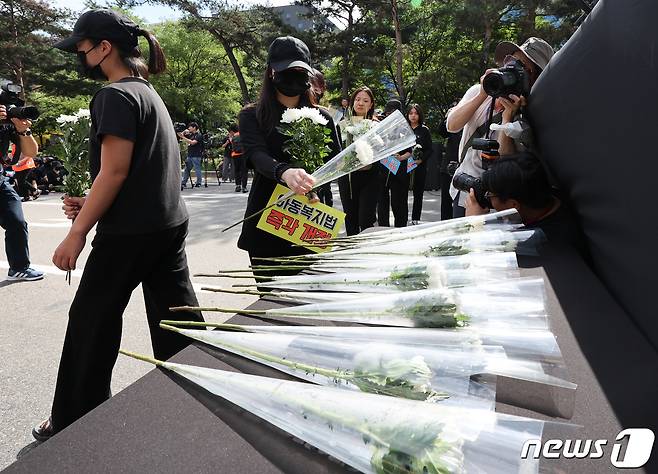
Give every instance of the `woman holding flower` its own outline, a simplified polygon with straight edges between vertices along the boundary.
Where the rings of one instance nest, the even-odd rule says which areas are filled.
[[[376,218],[377,201],[379,193],[379,169],[373,165],[369,165],[338,180],[339,188],[343,209],[346,214],[346,229],[347,235],[354,235],[374,225]],[[374,94],[368,87],[362,86],[354,91],[350,100],[350,114],[339,123],[342,137],[347,146],[370,129],[374,121],[373,117],[375,106]]]
[[[90,172],[93,183],[87,197],[68,197],[64,202],[66,216],[75,220],[68,234],[53,254],[53,263],[63,271],[74,270],[89,233],[96,225],[96,233],[80,284],[71,307],[58,375],[51,417],[34,429],[33,436],[43,442],[109,398],[112,371],[118,354],[122,330],[122,315],[134,289],[142,284],[154,354],[161,359],[168,359],[187,345],[188,341],[158,328],[159,321],[174,316],[179,320],[203,321],[198,312],[170,313],[169,307],[198,304],[189,276],[185,251],[188,215],[180,194],[180,167],[178,143],[165,104],[146,78],[165,70],[165,57],[155,37],[127,18],[109,9],[96,9],[84,13],[75,24],[72,35],[55,45],[58,49],[78,55],[80,73],[90,78],[109,82],[94,95],[90,105],[91,127],[88,142]],[[145,37],[149,45],[149,61],[147,66],[138,47],[138,36]]]
[[[299,39],[289,36],[276,38],[269,48],[267,64],[259,100],[243,109],[239,116],[239,126],[245,153],[255,172],[245,215],[249,216],[265,208],[278,182],[283,184],[299,195],[310,194],[314,186],[314,179],[309,175],[320,165],[339,152],[340,147],[332,118],[325,109],[318,107],[311,87],[309,74],[313,71],[308,47]],[[243,222],[242,230],[237,246],[248,252],[253,264],[260,264],[254,258],[287,256],[308,253],[306,249],[292,246],[289,242],[257,228],[258,219],[250,219]],[[302,146],[289,133],[293,127],[302,126],[300,120],[309,125],[302,125],[311,133],[317,134],[318,129],[322,130],[321,145],[312,151],[311,156],[305,156],[309,146]],[[266,273],[270,275],[290,273],[282,270]],[[326,146],[330,148],[324,151],[318,149]]]
[[[412,104],[408,112],[407,118],[416,136],[418,153],[414,153],[415,162],[418,166],[413,170],[413,196],[412,219],[411,224],[416,225],[420,223],[427,170],[427,163],[432,154],[432,139],[430,131],[424,122],[424,114],[419,104]]]

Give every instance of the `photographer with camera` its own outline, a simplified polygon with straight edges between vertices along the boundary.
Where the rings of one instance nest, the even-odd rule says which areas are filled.
[[[464,173],[477,177],[481,176],[487,164],[501,155],[522,151],[519,146],[528,125],[513,124],[526,100],[534,83],[553,55],[553,48],[542,39],[531,37],[520,46],[509,42],[503,42],[498,45],[495,52],[495,59],[501,69],[488,69],[480,79],[480,83],[471,87],[457,105],[449,111],[447,118],[447,131],[454,134],[463,131],[459,149],[459,165],[454,174]],[[453,217],[464,217],[466,193],[459,191],[453,184],[450,189],[450,194],[453,200]]]
[[[540,161],[533,154],[525,152],[503,156],[495,160],[488,169],[484,171],[481,178],[463,175],[455,181],[461,191],[465,193],[469,189],[466,199],[466,216],[486,214],[491,209],[499,211],[516,208],[526,229],[540,229],[548,241],[554,243],[571,245],[587,258],[585,239],[574,216],[552,192],[548,176]]]
[[[13,281],[34,281],[42,279],[45,274],[30,267],[28,240],[28,227],[22,211],[21,198],[5,176],[0,176],[0,225],[5,231],[5,247],[9,268],[7,279]],[[8,134],[8,138],[16,144],[14,160],[20,159],[21,153],[30,156],[36,156],[38,152],[38,146],[30,131],[31,121],[27,119],[11,118],[9,122],[12,126],[4,128],[2,134]],[[6,121],[8,117],[7,105],[2,104],[0,108],[0,121]],[[7,150],[3,148],[2,152],[3,160]]]
[[[187,156],[185,170],[182,177],[181,188],[185,188],[188,179],[190,179],[191,169],[194,168],[196,176],[196,180],[195,187],[201,187],[202,183],[202,171],[203,137],[196,122],[190,122],[186,131],[178,132],[179,138],[183,141],[188,144]]]

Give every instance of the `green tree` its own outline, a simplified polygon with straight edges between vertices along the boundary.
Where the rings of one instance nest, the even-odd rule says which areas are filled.
[[[185,25],[189,28],[207,31],[222,47],[240,88],[242,104],[246,104],[252,100],[252,92],[249,86],[248,74],[244,72],[244,61],[241,61],[241,56],[248,58],[258,58],[263,57],[263,50],[266,46],[267,38],[267,33],[272,31],[274,15],[270,9],[259,7],[244,9],[240,4],[223,0],[118,0],[117,4],[124,7],[131,7],[147,3],[164,5],[178,9],[186,14],[184,21]]]
[[[206,127],[215,127],[234,121],[240,106],[240,90],[234,87],[234,79],[228,62],[226,53],[207,31],[191,30],[180,22],[167,22],[156,27],[154,31],[160,42],[167,59],[168,69],[162,74],[152,77],[151,81],[167,105],[173,119],[180,121],[196,120]]]

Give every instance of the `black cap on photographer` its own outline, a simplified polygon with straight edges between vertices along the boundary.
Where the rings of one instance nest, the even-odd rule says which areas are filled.
[[[55,44],[54,47],[70,53],[75,53],[77,43],[84,39],[107,40],[117,44],[127,50],[134,48],[138,45],[138,34],[140,27],[128,18],[110,9],[94,9],[86,12],[79,17],[74,26],[71,36]]]

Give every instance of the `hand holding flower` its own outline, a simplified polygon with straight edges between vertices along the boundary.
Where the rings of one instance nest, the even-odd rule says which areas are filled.
[[[315,179],[301,168],[290,168],[282,174],[281,178],[292,191],[299,195],[303,195],[311,191],[315,183]]]

